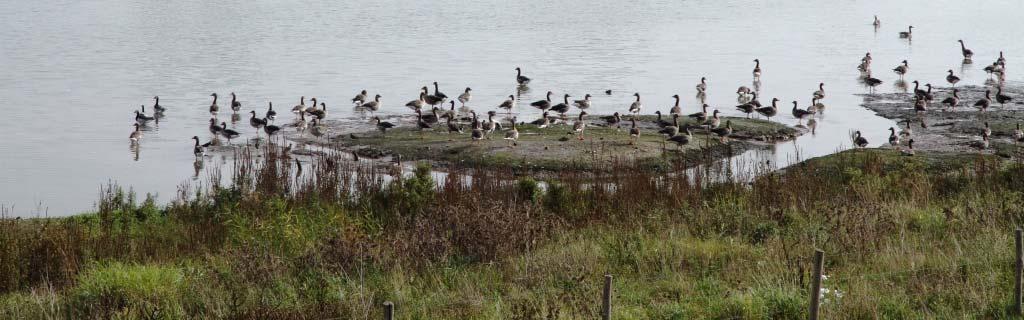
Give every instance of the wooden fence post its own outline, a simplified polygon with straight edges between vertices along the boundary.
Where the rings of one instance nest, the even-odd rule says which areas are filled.
[[[384,302],[384,319],[387,320],[393,320],[394,314],[394,305],[391,301],[388,301]]]
[[[815,250],[813,270],[812,286],[810,294],[811,294],[810,299],[809,314],[808,319],[813,320],[817,320],[819,315],[820,294],[824,254],[822,250]]]
[[[608,274],[609,275],[605,275],[602,302],[602,310],[601,312],[603,320],[611,320],[611,295],[612,275]]]
[[[1024,236],[1024,231],[1020,228],[1015,229],[1015,252],[1016,256],[1015,267],[1015,276],[1014,283],[1015,281],[1014,296],[1014,311],[1017,316],[1022,315],[1022,276],[1024,276],[1024,243],[1022,243],[1022,236]]]

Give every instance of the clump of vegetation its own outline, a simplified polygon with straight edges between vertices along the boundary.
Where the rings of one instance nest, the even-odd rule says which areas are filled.
[[[542,182],[519,176],[516,168],[454,168],[439,176],[424,164],[412,169],[374,166],[332,153],[320,154],[299,173],[288,153],[271,147],[239,153],[227,186],[215,179],[194,190],[184,189],[172,204],[160,207],[114,185],[103,189],[96,214],[52,219],[0,219],[0,318],[379,318],[383,301],[396,302],[399,318],[598,318],[604,274],[614,274],[613,318],[735,318],[800,319],[806,317],[813,249],[826,251],[822,313],[825,318],[1007,317],[1012,282],[1012,226],[1024,218],[1023,165],[986,157],[921,153],[909,158],[887,150],[854,150],[807,162],[748,181],[733,180],[731,174],[673,168],[670,172],[651,173],[628,165],[601,173],[568,171],[552,173]]]

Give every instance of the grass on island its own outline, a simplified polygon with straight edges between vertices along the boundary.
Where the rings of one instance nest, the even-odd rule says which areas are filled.
[[[455,170],[438,186],[424,165],[396,180],[394,170],[347,161],[343,155],[325,154],[299,174],[285,154],[269,148],[262,158],[244,154],[233,169],[234,183],[222,186],[215,179],[203,187],[184,191],[185,198],[163,208],[114,186],[104,189],[95,214],[53,219],[0,219],[0,318],[202,318],[265,319],[381,318],[383,301],[394,301],[398,319],[597,319],[604,274],[613,274],[613,319],[806,319],[812,251],[825,251],[822,315],[824,319],[1009,318],[1013,283],[1013,229],[1024,216],[1024,166],[987,156],[920,153],[910,158],[891,150],[853,150],[809,161],[753,181],[709,183],[702,189],[691,182],[711,181],[713,177],[691,176],[681,167],[669,175],[625,168],[596,176],[566,170],[543,181],[516,176],[512,169]]]

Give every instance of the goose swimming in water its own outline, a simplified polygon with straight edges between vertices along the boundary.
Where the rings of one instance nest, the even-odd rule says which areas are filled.
[[[250,125],[255,128],[258,129],[262,127],[268,123],[263,119],[259,118],[256,117],[256,111],[251,111]]]
[[[998,86],[997,89],[996,97],[996,101],[1000,103],[1001,107],[1002,106],[1007,102],[1011,101],[1013,99],[1008,95],[1006,95],[1002,93],[1002,86]]]
[[[313,98],[314,104],[314,108],[311,108],[307,109],[307,113],[308,113],[320,120],[324,119],[327,115],[327,110],[325,102],[320,102],[320,108],[315,108],[315,104],[316,100],[317,99]]]
[[[297,105],[293,107],[292,112],[295,113],[304,113],[307,109],[306,105],[305,104],[305,97],[301,96],[300,100],[300,104]]]
[[[590,102],[591,95],[586,93],[583,100],[574,100],[573,105],[582,110],[584,110],[588,109],[591,105],[591,100]]]
[[[218,95],[215,93],[213,93],[209,96],[213,96],[213,100],[210,106],[209,107],[209,112],[212,113],[217,113],[219,110],[219,106],[217,105]]]
[[[368,94],[367,90],[361,90],[358,94],[354,96],[351,100],[354,105],[358,106],[364,103],[365,103],[368,98],[367,94]]]
[[[903,60],[901,65],[899,65],[893,69],[894,72],[899,75],[900,79],[903,79],[904,75],[909,71],[909,65],[907,60]]]
[[[216,123],[216,119],[212,117],[209,121],[209,130],[212,134],[216,135],[220,133],[221,129],[221,127]]]
[[[963,40],[958,40],[961,46],[962,54],[965,60],[970,60],[973,56],[973,51],[970,51],[972,50],[966,48]]]
[[[583,136],[585,128],[586,128],[587,124],[586,120],[584,120],[584,116],[587,115],[586,111],[581,111],[577,119],[574,123],[573,128],[573,133],[578,134],[578,140],[584,140],[584,136]]]
[[[273,108],[272,102],[268,102],[268,110],[265,115],[265,118],[271,120],[275,120],[276,118],[277,113]]]
[[[955,87],[956,83],[960,82],[960,77],[955,76],[952,69],[948,69],[948,74],[946,77],[946,81]]]
[[[360,108],[370,111],[372,113],[378,111],[380,107],[380,98],[383,97],[379,94],[376,94],[373,101],[366,102],[361,105],[360,104]]]
[[[707,88],[706,79],[705,77],[702,77],[699,84],[696,85],[696,87],[698,94],[705,93]]]
[[[554,92],[548,91],[546,95],[546,99],[544,100],[539,100],[532,103],[531,102],[531,106],[535,107],[543,111],[548,110],[551,106],[551,96]]]
[[[908,27],[908,31],[903,31],[899,32],[899,37],[902,38],[911,38],[912,36],[912,31],[913,27],[912,25]]]
[[[463,107],[465,107],[465,104],[469,101],[470,101],[472,97],[471,92],[472,89],[468,86],[463,93],[458,96],[458,99]]]
[[[806,110],[798,108],[798,103],[797,101],[793,101],[792,115],[799,120],[801,124],[803,120],[804,119],[814,114],[813,112]]]
[[[161,114],[165,112],[166,108],[161,105],[160,106],[159,100],[160,100],[159,96],[154,96],[153,99],[154,99],[154,103],[153,108],[155,113],[157,114]]]
[[[672,96],[675,100],[673,107],[671,108],[669,113],[672,114],[682,114],[682,109],[680,103],[680,96],[677,94]]]
[[[760,62],[759,59],[754,59],[753,61],[755,62],[755,66],[752,72],[754,78],[760,78],[761,74]]]
[[[231,102],[231,110],[232,108],[233,112],[239,112],[242,106],[241,104],[237,99],[235,92],[231,92],[232,99]]]
[[[571,96],[568,94],[564,94],[563,101],[563,102],[555,105],[550,108],[550,110],[558,113],[564,116],[564,114],[568,112],[570,108],[568,98]]]
[[[193,136],[192,138],[195,142],[193,152],[196,157],[202,157],[205,153],[205,148],[212,146],[213,142],[208,142],[204,144],[200,144],[200,140],[199,140],[198,136]]]
[[[222,122],[221,127],[220,134],[226,138],[230,141],[230,140],[239,136],[240,136],[240,133],[234,130],[230,129],[227,128],[226,122]]]
[[[959,104],[960,100],[959,96],[958,95],[958,89],[953,88],[952,92],[952,96],[948,97],[940,102],[950,108],[954,108]]]
[[[764,116],[770,121],[771,117],[776,115],[778,110],[777,107],[778,98],[773,98],[770,106],[758,108],[754,110]]]
[[[503,101],[502,103],[498,105],[498,108],[507,110],[509,114],[513,108],[514,108],[516,104],[516,100],[514,96],[515,95],[509,95],[507,100]]]
[[[390,129],[395,127],[395,125],[389,122],[383,121],[381,120],[379,116],[374,116],[373,118],[376,122],[376,127],[381,131],[382,135],[386,136],[386,133],[387,129]]]
[[[877,78],[871,77],[869,74],[864,80],[865,84],[869,87],[871,92],[874,92],[875,87],[876,87],[884,82],[883,81]]]
[[[140,131],[140,125],[137,123],[135,123],[133,132],[131,133],[129,137],[130,141],[134,142],[138,142],[142,137],[142,131]]]
[[[530,83],[531,79],[527,77],[522,75],[521,69],[520,67],[516,67],[515,69],[517,73],[516,80],[519,85],[526,85]]]
[[[156,118],[152,117],[146,115],[138,110],[136,110],[135,113],[135,118],[136,122],[143,125],[155,119]]]
[[[516,116],[511,119],[512,128],[505,134],[504,140],[510,141],[511,145],[513,147],[517,145],[517,141],[519,137],[519,131],[517,130],[516,123]]]
[[[629,108],[629,112],[636,114],[638,115],[642,108],[642,104],[640,100],[640,96],[639,93],[634,93],[636,100],[631,104]]]
[[[860,131],[858,131],[860,130],[856,131],[853,138],[853,142],[856,147],[862,148],[866,147],[869,143],[867,139],[863,137]]]
[[[991,102],[991,98],[990,96],[991,92],[990,90],[986,90],[985,96],[974,103],[974,107],[981,109],[981,111],[986,111],[990,106]]]

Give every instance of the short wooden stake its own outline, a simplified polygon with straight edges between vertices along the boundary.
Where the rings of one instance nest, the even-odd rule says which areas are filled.
[[[602,302],[602,310],[601,312],[603,320],[611,320],[611,295],[612,275],[605,275]]]
[[[387,320],[393,320],[394,314],[394,305],[391,301],[388,301],[384,302],[384,319]]]
[[[1015,268],[1015,276],[1014,301],[1014,308],[1015,314],[1019,316],[1022,315],[1022,276],[1024,276],[1024,242],[1022,242],[1022,237],[1024,237],[1024,231],[1020,228],[1015,229],[1015,251],[1016,255]]]
[[[823,264],[824,259],[822,250],[815,250],[813,272],[812,284],[808,319],[813,320],[817,320],[819,315],[820,294]]]

